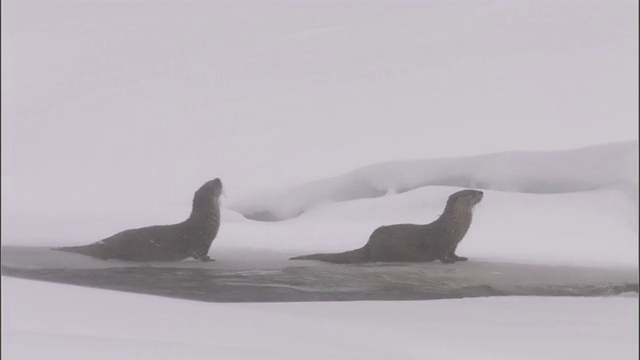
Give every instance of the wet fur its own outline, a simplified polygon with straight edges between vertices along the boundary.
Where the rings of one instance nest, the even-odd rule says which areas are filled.
[[[340,264],[374,262],[426,262],[438,260],[444,263],[468,260],[455,254],[456,248],[467,232],[471,224],[473,207],[482,200],[483,192],[474,190],[463,190],[453,194],[449,197],[443,214],[435,221],[427,225],[409,224],[398,224],[379,227],[371,235],[366,245],[362,248],[340,253],[324,253],[300,256],[291,258],[291,260],[316,260]]]
[[[113,259],[142,262],[155,261],[177,261],[192,257],[199,260],[206,261],[213,260],[207,255],[210,247],[218,232],[220,220],[219,197],[223,186],[218,178],[206,183],[195,193],[191,215],[183,222],[171,225],[162,225],[126,230],[92,244],[81,246],[54,248],[56,250],[77,253],[104,260]]]

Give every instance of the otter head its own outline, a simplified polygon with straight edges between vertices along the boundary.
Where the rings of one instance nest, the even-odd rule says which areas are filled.
[[[483,197],[483,192],[481,191],[468,189],[466,190],[459,191],[449,196],[447,203],[447,207],[452,206],[458,207],[461,206],[467,208],[472,208],[481,201]]]
[[[205,183],[196,191],[193,202],[194,202],[194,207],[196,206],[200,207],[203,206],[207,207],[213,203],[217,203],[218,199],[222,192],[222,183],[220,179],[216,178]]]

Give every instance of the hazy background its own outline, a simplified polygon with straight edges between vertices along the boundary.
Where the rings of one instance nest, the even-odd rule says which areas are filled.
[[[170,209],[187,207],[196,188],[215,176],[223,180],[228,198],[273,187],[283,187],[345,172],[367,164],[396,159],[458,156],[510,150],[556,150],[638,138],[638,1],[427,1],[407,3],[303,2],[298,3],[114,1],[99,2],[2,0],[2,238],[63,238],[84,225],[88,241],[95,241],[127,226],[151,225],[146,220],[173,222],[183,219]]]

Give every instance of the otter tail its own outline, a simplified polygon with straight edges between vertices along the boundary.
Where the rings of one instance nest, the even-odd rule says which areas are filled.
[[[360,263],[369,261],[368,255],[365,247],[359,249],[348,251],[340,253],[323,253],[299,256],[290,258],[290,260],[316,260],[333,263],[339,264]]]
[[[76,253],[89,256],[95,256],[94,252],[96,251],[92,245],[83,245],[81,246],[60,247],[52,248],[52,250],[68,252]]]

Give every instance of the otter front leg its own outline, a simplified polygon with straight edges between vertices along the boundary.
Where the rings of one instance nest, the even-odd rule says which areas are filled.
[[[457,246],[457,244],[446,256],[446,258],[456,261],[466,261],[469,259],[466,257],[457,256],[455,253]]]
[[[199,260],[203,262],[209,262],[214,261],[216,260],[211,258],[207,255],[197,258],[195,258],[195,259]]]
[[[455,260],[447,257],[448,256],[441,256],[437,259],[443,263],[455,263]]]
[[[446,257],[449,259],[456,261],[467,261],[468,259],[469,258],[465,257],[458,256],[452,253],[451,253]]]
[[[439,245],[441,246],[434,246],[432,249],[433,258],[434,258],[438,260],[443,263],[453,263],[456,261],[448,256],[451,251],[449,251],[445,246]]]
[[[209,257],[208,254],[204,253],[205,254],[200,254],[196,252],[193,252],[190,256],[195,259],[204,262],[216,261],[215,260]]]

